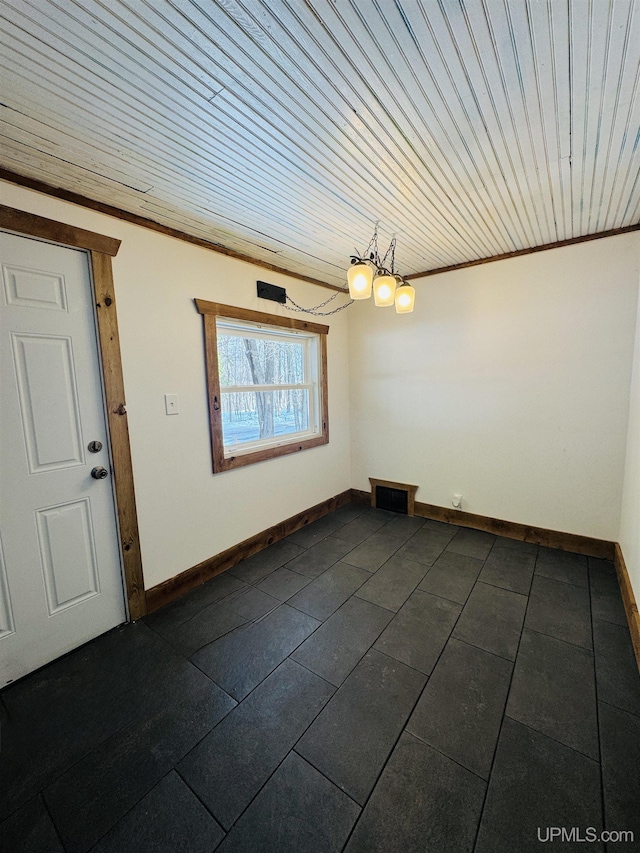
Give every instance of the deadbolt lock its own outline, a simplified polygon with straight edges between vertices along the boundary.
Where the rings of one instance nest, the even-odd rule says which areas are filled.
[[[91,441],[88,446],[88,450],[93,453],[98,453],[96,452],[102,451],[101,450],[103,446],[101,442],[99,441]]]
[[[91,476],[95,479],[99,480],[108,477],[108,471],[102,466],[98,466],[93,468],[91,472]]]

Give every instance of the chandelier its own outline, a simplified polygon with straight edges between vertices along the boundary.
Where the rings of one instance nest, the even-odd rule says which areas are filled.
[[[413,312],[415,300],[415,289],[395,271],[395,258],[396,238],[392,239],[385,253],[381,258],[378,248],[378,231],[377,226],[365,252],[351,255],[351,265],[347,272],[350,298],[354,300],[369,298],[373,290],[375,306],[388,307],[395,304],[396,312],[401,314]]]

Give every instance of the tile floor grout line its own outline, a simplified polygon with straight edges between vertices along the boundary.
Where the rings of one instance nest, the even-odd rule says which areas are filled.
[[[376,640],[373,645],[369,648],[368,652],[373,651],[386,657],[390,660],[397,664],[400,664],[409,668],[430,680],[431,676],[418,669],[414,666],[394,657],[389,653],[380,649],[375,648],[375,644]],[[445,642],[448,642],[451,637],[450,635]]]
[[[220,685],[191,658],[204,648],[236,631],[245,630],[257,620],[248,620],[235,627],[228,630],[215,639],[203,645],[189,654],[187,654],[170,640],[157,632],[152,627],[148,626],[158,637],[164,644],[168,646],[173,653],[181,657],[187,663],[193,666],[204,675],[214,684],[225,693],[230,696],[226,690]]]
[[[135,724],[134,720],[128,720],[112,731],[87,751],[69,764],[64,766],[50,778],[46,782],[43,787],[38,788],[36,792],[5,816],[0,824],[0,827],[7,820],[15,814],[36,796],[40,795],[44,803],[48,813],[50,814],[45,794],[47,789],[59,781],[65,775],[96,752],[106,744],[109,740]],[[202,673],[202,670],[194,664],[180,652],[177,652],[170,642],[160,635],[145,623],[145,628],[153,634],[165,645],[170,649],[172,653],[177,655],[185,662],[191,664]],[[208,680],[235,702],[235,700],[205,673],[204,674]],[[130,688],[122,695],[125,697],[135,688]],[[57,662],[52,661],[47,667],[51,666]],[[69,652],[63,657],[66,657],[73,652]],[[154,717],[161,713],[159,710]]]
[[[412,533],[409,537],[399,544],[397,548],[392,553],[377,569],[371,570],[352,564],[346,563],[349,565],[354,565],[355,568],[361,568],[366,571],[369,571],[372,576],[374,575],[406,545],[424,526],[423,524],[422,526]],[[375,531],[374,531],[361,542],[348,552],[346,556],[373,536],[380,532],[394,519],[390,518],[388,521]],[[404,514],[399,514],[399,517],[404,517]],[[342,556],[341,560],[345,560]]]
[[[236,703],[233,707],[228,710],[218,722],[217,722],[195,743],[187,751],[175,764],[173,768],[177,771],[177,765],[181,762],[197,748],[232,712],[238,708],[244,699],[239,702],[223,690],[217,683],[210,679],[215,686],[217,687]]]
[[[211,812],[212,815],[227,834],[230,834],[232,830],[241,819],[268,783],[278,771],[291,752],[295,751],[295,747],[301,738],[305,735],[307,731],[315,721],[320,714],[331,700],[338,688],[333,692],[322,705],[302,733],[299,738],[295,741],[293,745],[286,753],[256,792],[230,826],[228,830],[224,827],[217,817]],[[289,660],[288,656],[285,660]],[[297,661],[293,661],[293,663],[297,663]],[[299,755],[297,751],[295,755]],[[326,678],[321,680],[326,681]],[[335,684],[330,686],[335,687]],[[311,674],[315,675],[317,674],[313,673]],[[298,757],[302,758],[304,757],[300,756]],[[336,784],[332,782],[331,784]]]
[[[214,684],[234,701],[236,702],[236,707],[240,705],[243,702],[272,674],[286,660],[310,637],[325,623],[320,622],[320,624],[306,637],[300,641],[296,647],[273,667],[257,684],[255,684],[247,694],[238,700],[229,693],[199,666],[199,665],[187,658],[187,661],[193,665],[206,676]],[[275,611],[278,608],[273,608],[266,616]],[[245,628],[249,625],[247,624],[239,626],[239,628]],[[284,601],[277,606],[279,607],[284,605]],[[263,616],[261,618],[256,622],[262,621]],[[232,707],[229,713],[234,710]],[[237,628],[228,633],[239,629]],[[307,614],[301,614],[307,616]],[[312,616],[307,618],[313,618]],[[217,642],[215,640],[211,642]],[[293,662],[297,663],[299,662],[295,661]]]
[[[288,755],[294,752],[299,758],[307,763],[330,783],[355,804],[362,814],[363,807],[357,800],[346,791],[336,782],[327,775],[327,773],[317,766],[311,759],[299,752],[296,748],[306,733],[307,729],[303,735],[296,742],[288,754]],[[310,728],[313,724],[314,720],[308,728]],[[330,699],[327,703],[327,706],[329,703]]]
[[[563,742],[545,732],[541,731],[533,726],[509,715],[505,711],[504,717],[512,721],[534,733],[543,737],[566,749],[570,750],[596,764],[600,764],[599,759],[594,757]]]
[[[182,762],[191,752],[194,749],[241,703],[236,703],[236,705],[232,708],[207,732],[191,747],[175,761],[175,762],[163,776],[151,785],[151,786],[142,796],[138,798],[134,804],[109,827],[106,831],[89,849],[88,853],[95,848],[96,845],[128,814],[164,779],[173,771],[188,785],[179,772],[177,768],[178,764]],[[208,679],[230,698],[235,701],[226,691],[222,691],[222,688],[210,679]],[[212,815],[218,824],[224,829],[217,819]],[[42,797],[46,804],[43,789]],[[210,813],[209,809],[206,810]],[[188,659],[184,659],[188,662]],[[66,849],[63,844],[64,849]]]
[[[218,637],[206,643],[199,647],[189,654],[187,654],[178,646],[173,644],[171,641],[159,634],[158,635],[164,642],[171,646],[172,651],[178,654],[185,659],[186,662],[191,664],[197,668],[204,675],[206,675],[209,680],[218,687],[229,696],[231,696],[221,685],[199,666],[196,662],[192,660],[192,657],[200,651],[208,646],[209,646],[228,636],[236,631],[244,630],[248,629],[252,625],[256,625],[263,621],[268,616],[276,611],[280,607],[285,604],[293,610],[296,610],[296,612],[300,613],[304,616],[307,616],[311,619],[315,619],[316,623],[319,620],[312,616],[308,613],[304,613],[304,611],[298,609],[292,605],[287,603],[286,599],[285,601],[280,601],[273,607],[265,613],[255,617],[254,619],[248,619],[225,632]],[[257,687],[267,678],[275,671],[280,664],[278,664],[274,669],[259,682],[256,686]],[[246,696],[238,702],[235,699],[238,705],[246,699]],[[247,695],[248,697],[255,690],[255,686]],[[320,626],[319,624],[317,629],[316,627],[313,632],[317,631]],[[280,661],[281,664],[284,661]],[[239,612],[237,615],[240,616]],[[296,650],[298,647],[296,645]],[[233,699],[233,696],[230,697]]]
[[[485,580],[484,578],[481,582],[488,586],[491,586],[495,588],[504,590],[505,591],[512,592],[516,594],[525,595],[529,597],[532,585],[532,581],[530,582],[529,587],[529,592],[525,593],[522,593],[509,587],[501,586],[500,584]]]
[[[477,584],[481,584],[484,586],[490,587],[493,589],[501,589],[514,595],[517,595],[527,599],[527,605],[529,598],[529,593],[521,593],[499,587],[493,584],[488,583],[485,581],[480,579],[480,575],[473,586],[475,587]]]
[[[624,628],[630,633],[627,620],[625,623],[616,622],[606,619],[599,617],[592,617],[592,621],[597,622],[602,622],[611,625],[615,625],[619,627]]]
[[[301,553],[276,566],[265,574],[252,581],[247,581],[232,572],[237,566],[241,566],[244,561],[265,552],[270,548],[282,542],[287,542],[287,537],[284,538],[273,543],[265,548],[229,567],[222,572],[205,582],[206,583],[226,573],[250,587],[256,588],[261,583],[272,574],[279,569],[285,567],[291,562],[301,556],[310,549],[305,546],[299,545],[292,543],[297,547],[301,548]]]
[[[91,853],[104,838],[128,815],[132,812],[147,795],[171,773],[175,771],[175,767],[173,767],[144,794],[119,818],[94,842],[88,850],[87,853]],[[67,851],[67,848],[63,846],[63,850]]]
[[[323,619],[319,620],[323,623],[327,621],[347,600],[355,595],[355,593],[371,578],[365,578],[362,582],[340,605]],[[330,566],[314,579],[312,579],[310,584],[298,591],[301,592],[341,562],[341,559]],[[318,617],[304,611],[295,605],[289,603],[289,606],[301,613],[315,619],[318,619]],[[295,593],[286,602],[290,602],[291,598],[295,597],[299,593]],[[350,567],[354,569],[359,567]],[[350,566],[350,564],[346,564],[345,565]]]
[[[186,662],[190,663],[192,665],[200,672],[214,685],[237,704],[233,707],[235,707],[240,703],[219,684],[207,673],[195,662],[189,659],[190,658],[185,658]]]
[[[195,667],[212,681],[209,675],[200,668],[192,659],[190,658],[203,648],[221,638],[238,629],[246,627],[249,622],[244,622],[219,636],[215,640],[204,643],[204,645],[199,647],[189,654],[185,653],[176,643],[166,637],[151,626],[147,626],[154,634],[170,648],[173,653],[178,655],[183,658],[186,662],[191,664]]]
[[[620,706],[613,704],[612,702],[601,699],[598,699],[598,703],[622,712],[629,715],[635,719],[640,719],[640,714],[634,712]]]
[[[66,852],[66,848],[63,841],[62,837],[51,812],[48,804],[45,799],[43,791],[40,791],[36,796],[42,800],[45,810],[53,827],[55,833],[60,843],[62,850]]]
[[[394,552],[377,568],[372,570],[364,567],[349,563],[344,562],[344,557],[339,560],[338,562],[342,561],[351,566],[355,568],[359,568],[370,573],[370,577],[366,579],[363,583],[363,585],[372,579],[389,561],[395,557],[402,548],[406,546],[411,539],[420,531],[416,531],[409,539],[402,542]],[[445,548],[438,556],[431,565],[427,567],[425,572],[420,582],[418,583],[422,583],[424,579],[432,568],[435,563],[439,557],[446,551],[446,545]],[[425,565],[409,558],[407,560],[421,566]],[[420,585],[417,584],[413,591]],[[360,544],[363,545],[366,539]],[[391,612],[397,612],[396,610]],[[378,532],[380,531],[376,531],[376,533]],[[373,535],[375,534],[370,534]],[[366,537],[369,538],[371,537]],[[370,602],[373,603],[375,602]]]
[[[455,641],[463,644],[468,646],[472,648],[483,652],[497,658],[499,660],[505,661],[515,667],[515,660],[510,659],[496,653],[497,652],[490,651],[482,647],[476,645],[467,640],[452,636],[450,639],[454,639]]]
[[[407,733],[419,741],[455,764],[488,786],[488,778],[483,777],[456,759],[446,753],[419,735],[409,730],[405,724],[403,731]]]
[[[14,815],[36,796],[41,795],[48,812],[48,807],[45,796],[46,790],[59,781],[65,774],[69,772],[106,744],[109,740],[122,732],[126,729],[134,724],[130,719],[104,737],[101,741],[93,746],[85,753],[58,771],[53,771],[56,773],[51,778],[47,780],[43,787],[38,788],[34,793],[4,817],[0,823],[0,829],[5,821]]]
[[[296,660],[289,655],[285,660],[291,660],[291,662],[304,669],[315,677],[320,679],[333,688],[334,694],[339,689],[341,685],[336,686],[333,682],[315,672],[304,664]]]
[[[412,595],[418,590],[419,586],[424,580],[430,570],[427,569],[420,580],[411,590],[405,599],[396,610],[391,610],[391,608],[385,606],[376,601],[373,601],[357,594],[373,577],[367,579],[356,589],[352,595],[359,598],[360,600],[367,601],[388,611],[393,613],[395,615],[401,610]],[[374,574],[376,574],[383,569],[386,564],[385,562]],[[423,568],[424,568],[423,564],[415,563]]]
[[[464,603],[447,598],[444,596],[428,590],[422,589],[419,586],[413,591],[427,594],[440,599],[459,606],[463,608],[465,607],[471,594],[470,592],[466,599]],[[473,582],[472,591],[475,586],[476,581]],[[428,575],[428,571],[426,576]]]
[[[222,824],[209,807],[179,770],[176,763],[170,772],[175,772],[185,785],[202,805],[208,813],[222,830],[224,834],[224,838],[228,834],[228,830],[226,830]],[[182,760],[187,757],[185,754]],[[223,839],[221,839],[220,844]]]
[[[182,628],[194,619],[201,615],[206,610],[210,607],[221,605],[233,597],[237,597],[242,594],[246,593],[249,586],[245,584],[245,589],[235,590],[218,599],[210,602],[197,610],[193,615],[189,616],[174,627]],[[204,587],[208,583],[225,574],[225,572],[221,572],[220,574],[213,577],[193,589],[189,592],[194,592]],[[149,627],[152,628],[146,620],[144,616],[142,621]],[[245,583],[231,574],[229,575],[241,583]],[[180,599],[176,599],[178,602]]]
[[[252,588],[250,584],[244,589],[236,590],[232,592],[220,599],[212,602],[187,619],[178,626],[176,626],[181,628],[187,625],[196,618],[204,613],[209,607],[220,606],[234,601],[240,597],[247,594],[248,590]]]
[[[580,649],[589,653],[593,656],[595,655],[593,647],[583,646],[560,637],[545,632],[541,630],[532,628],[524,623],[523,628],[533,633],[552,639],[570,646],[573,648]]]
[[[390,751],[377,776],[369,794],[362,807],[362,810],[358,818],[355,822],[341,850],[341,853],[345,850],[363,815],[369,801],[373,795],[388,764],[390,759],[394,752],[402,735],[406,730],[407,723],[411,718],[427,687],[432,676],[435,671],[445,649],[453,635],[456,625],[464,610],[464,606],[462,606],[456,619],[431,670],[430,674],[426,676],[427,680],[424,685],[406,718],[406,720],[392,746]],[[488,781],[486,784],[488,790]]]
[[[371,604],[381,609],[386,611],[388,613],[392,613],[394,617],[400,611],[395,611],[390,609],[390,608],[378,603],[377,601],[372,601],[357,595],[357,590],[349,597],[354,597],[361,601]]]
[[[40,789],[35,796],[41,796],[46,809],[58,836],[62,842],[58,829],[48,804],[45,794],[47,789],[69,771],[91,755],[94,752],[105,744],[108,740],[121,732],[128,727],[126,724],[110,735],[97,746],[67,768],[58,776],[52,781],[47,784],[45,788]],[[148,795],[153,788],[173,770],[176,768],[174,764],[161,778],[152,784],[150,788],[127,809],[124,814],[119,817],[109,827],[88,849],[88,853],[95,848],[95,847],[127,814],[135,808],[144,797]],[[185,757],[186,753],[175,763],[177,764]],[[62,843],[63,851],[67,850],[66,844]],[[130,722],[129,726],[136,724]],[[27,803],[23,803],[21,808]]]
[[[380,637],[392,620],[392,618],[380,631],[376,637],[360,658],[358,660],[347,674],[340,684],[335,688],[338,689],[340,688],[346,679],[353,671],[358,665],[362,659],[372,648],[375,643]],[[355,595],[351,595],[333,614],[325,620],[321,622],[319,626],[306,638],[295,648],[297,649],[292,650],[288,656],[289,657],[294,654],[301,645],[314,634],[329,621],[330,618],[337,613],[339,609],[351,599]],[[319,675],[312,670],[306,666],[303,668],[307,669],[315,675]],[[321,676],[317,676],[331,684],[334,683],[327,681],[329,680]],[[291,659],[296,663],[300,662],[294,658]],[[373,604],[370,602],[365,602],[368,604]],[[379,605],[372,605],[377,607]],[[299,665],[304,666],[303,663]],[[385,612],[391,612],[390,610]],[[396,616],[395,612],[393,615]]]
[[[404,725],[402,726],[398,735],[395,739],[387,756],[378,774],[377,775],[369,793],[361,807],[361,812],[350,831],[340,851],[344,851],[348,845],[351,838],[364,814],[369,801],[373,795],[388,764],[390,759],[394,752],[402,735],[406,729],[406,724],[410,719],[427,686],[430,676],[427,676],[427,681],[418,695],[408,714]]]
[[[301,614],[317,620],[318,618],[312,614],[308,613],[300,608],[300,607],[293,604],[287,602],[289,607],[294,610]],[[319,620],[322,624],[334,613],[332,613],[323,620]]]
[[[516,669],[518,655],[522,639],[530,599],[527,594],[526,599],[527,599],[516,650],[514,658],[508,686],[505,696],[504,706],[496,740],[490,765],[488,778],[473,844],[472,851],[476,850],[483,818],[486,806],[490,786],[501,736],[504,725],[504,722],[507,717],[506,711],[513,683],[513,680]],[[537,554],[534,566],[534,573],[538,558]]]
[[[295,569],[290,567],[290,564],[294,562],[298,559],[304,555],[301,554],[284,564],[282,567],[287,568],[291,571],[304,577],[310,577]],[[351,548],[341,557],[333,563],[327,568],[330,568],[339,562],[343,560],[344,556],[346,556],[354,550],[357,545]],[[332,535],[330,535],[315,545],[318,545],[330,539]],[[313,576],[310,580],[312,581],[316,579],[321,575],[317,575],[314,579]],[[307,552],[312,549],[306,549]],[[338,541],[344,541],[343,539]],[[320,574],[323,574],[325,570]],[[348,545],[349,543],[344,542]]]
[[[599,760],[600,801],[601,813],[601,821],[602,831],[607,826],[606,819],[604,788],[604,771],[599,702],[598,680],[597,673],[595,632],[592,596],[591,571],[587,561],[587,587],[589,602],[589,610],[593,651],[593,666],[594,688],[595,712]],[[603,846],[606,852],[609,844],[605,843]]]
[[[297,612],[301,613],[309,618],[313,618],[314,620],[319,622],[318,626],[293,649],[289,653],[286,657],[275,666],[259,683],[254,686],[250,692],[239,701],[232,696],[207,673],[203,670],[202,670],[200,666],[189,657],[186,658],[187,662],[191,663],[194,666],[200,671],[214,684],[220,689],[227,695],[229,695],[232,700],[236,702],[236,707],[253,693],[255,689],[267,679],[275,670],[279,666],[295,652],[303,643],[317,632],[328,620],[330,616],[325,620],[319,620],[314,617],[310,616],[310,615],[298,610],[294,606],[287,605]],[[240,629],[246,629],[249,624],[256,624],[261,621],[273,612],[279,607],[284,605],[287,602],[278,602],[277,606],[271,609],[268,613],[264,614],[260,617],[250,623],[245,623],[242,625],[230,630],[227,634],[231,633]],[[318,674],[309,669],[310,673],[311,671],[316,677]],[[162,638],[166,644],[170,642]],[[330,684],[332,683],[323,678],[326,682]],[[298,660],[294,660],[295,663],[298,663]],[[378,636],[374,642],[378,640],[379,634]],[[218,638],[211,642],[216,642]],[[206,644],[202,648],[207,647],[205,646],[210,644]],[[337,608],[335,612],[341,608]],[[353,597],[353,593],[350,597],[349,598]],[[308,669],[308,666],[303,668]],[[392,612],[391,610],[386,612]],[[317,676],[321,678],[323,676]],[[225,634],[221,636],[226,636]],[[182,654],[183,658],[185,656]],[[197,652],[192,653],[196,654]],[[343,604],[345,603],[347,602],[343,602]],[[385,608],[380,608],[383,609]]]
[[[562,583],[568,586],[577,587],[583,589],[588,589],[588,586],[585,587],[584,585],[576,583],[560,578],[545,574],[534,569],[534,577],[536,574],[540,577],[546,578],[548,580],[553,580],[557,582]]]

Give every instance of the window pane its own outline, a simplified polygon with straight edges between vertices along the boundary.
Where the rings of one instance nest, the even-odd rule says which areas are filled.
[[[222,386],[286,384],[299,384],[304,382],[304,367],[305,347],[304,342],[274,340],[225,334],[220,331],[218,335],[218,351],[220,382]]]
[[[222,415],[223,433],[225,449],[258,439],[275,438],[309,430],[309,395],[306,389],[290,390],[259,392],[235,392],[222,394]]]

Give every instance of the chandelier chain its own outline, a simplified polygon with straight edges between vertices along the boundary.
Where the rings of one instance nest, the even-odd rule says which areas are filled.
[[[354,300],[350,299],[344,304],[330,311],[324,312],[318,310],[329,304],[340,294],[348,294],[348,291],[336,291],[333,295],[323,302],[311,308],[305,308],[299,305],[287,294],[286,298],[288,304],[284,306],[290,311],[307,313],[316,316],[329,316],[337,313],[352,305]]]
[[[391,241],[387,250],[384,256],[379,264],[380,268],[384,269],[386,272],[387,268],[391,275],[395,275],[395,258],[396,238],[394,237]],[[387,261],[390,255],[390,265],[391,266],[387,267]]]

